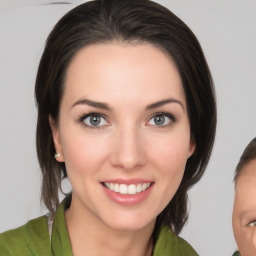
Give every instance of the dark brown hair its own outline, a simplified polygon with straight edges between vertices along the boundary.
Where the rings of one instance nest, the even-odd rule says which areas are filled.
[[[243,169],[250,161],[255,160],[256,160],[256,138],[254,138],[247,146],[243,152],[241,156],[237,166],[235,170],[234,181],[236,183],[241,174]]]
[[[187,162],[183,179],[174,197],[157,219],[157,228],[161,225],[168,225],[176,234],[180,232],[188,218],[187,203],[187,190],[200,180],[208,163],[214,142],[216,125],[216,108],[214,86],[208,66],[198,40],[189,28],[176,16],[166,8],[154,2],[147,0],[96,0],[87,2],[75,8],[65,15],[56,25],[48,37],[38,70],[35,88],[35,93],[38,110],[37,137],[37,153],[43,176],[42,189],[42,197],[45,204],[51,212],[54,212],[59,203],[58,192],[61,187],[61,180],[67,176],[65,167],[65,163],[59,163],[53,158],[55,151],[48,119],[50,114],[55,121],[57,121],[64,88],[66,72],[72,59],[82,48],[91,44],[104,43],[115,41],[131,43],[149,43],[157,47],[170,56],[176,64],[182,81],[187,103],[192,137],[196,143],[196,150]]]

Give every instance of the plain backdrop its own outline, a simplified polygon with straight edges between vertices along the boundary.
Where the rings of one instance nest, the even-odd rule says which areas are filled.
[[[218,122],[216,142],[210,163],[203,178],[189,193],[190,203],[190,218],[181,235],[192,244],[201,256],[219,256],[232,255],[236,247],[233,235],[231,221],[234,191],[232,180],[235,167],[244,148],[256,134],[256,49],[256,35],[255,31],[256,23],[256,0],[218,0],[214,1],[206,0],[159,0],[158,2],[166,6],[185,22],[195,33],[202,45],[214,79],[216,88],[218,108]],[[34,102],[34,85],[37,68],[47,35],[61,16],[82,1],[53,1],[31,1],[18,1],[18,5],[9,0],[0,0],[0,165],[0,232],[22,225],[30,219],[44,214],[46,211],[40,203],[40,182],[41,178],[36,156],[35,143],[36,108]],[[64,189],[68,190],[67,184]]]

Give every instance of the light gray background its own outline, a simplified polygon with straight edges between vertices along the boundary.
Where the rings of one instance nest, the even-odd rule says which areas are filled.
[[[216,87],[218,106],[218,127],[216,141],[211,161],[203,178],[190,192],[190,220],[181,235],[191,243],[201,256],[218,256],[231,255],[236,247],[232,231],[231,220],[234,191],[232,181],[234,169],[244,148],[252,138],[256,136],[256,103],[255,99],[256,93],[256,36],[255,32],[256,24],[256,0],[219,0],[215,1],[205,0],[159,0],[158,2],[166,6],[184,21],[196,34],[203,48],[213,75]],[[53,26],[63,14],[82,1],[74,1],[70,4],[47,4],[54,1],[42,1],[38,0],[28,1],[19,0],[18,4],[11,0],[0,0],[0,159],[1,163],[0,174],[0,232],[23,224],[30,219],[42,215],[46,211],[40,204],[40,173],[37,161],[35,147],[35,135],[36,113],[34,101],[34,83],[38,63],[44,47],[45,39]]]

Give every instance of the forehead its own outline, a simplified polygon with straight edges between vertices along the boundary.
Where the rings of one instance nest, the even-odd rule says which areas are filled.
[[[236,184],[235,197],[235,210],[238,212],[242,213],[250,210],[254,211],[256,216],[256,160],[253,160],[244,166],[238,179]]]
[[[247,190],[246,187],[248,185],[255,185],[256,179],[256,159],[250,161],[241,169],[240,174],[236,183],[236,191],[244,190],[245,188],[245,192]],[[252,186],[248,186],[250,187]]]
[[[173,92],[183,97],[185,103],[186,103],[182,84],[180,76],[175,64],[169,55],[153,45],[144,43],[136,44],[132,44],[115,42],[107,44],[96,44],[85,47],[79,51],[72,61],[67,71],[67,75],[65,85],[65,90],[68,90],[70,94],[78,92],[88,97],[88,94],[112,96],[114,91],[116,96],[136,96],[138,94],[150,96],[155,95],[158,97],[174,96],[172,95],[166,95],[166,92]]]

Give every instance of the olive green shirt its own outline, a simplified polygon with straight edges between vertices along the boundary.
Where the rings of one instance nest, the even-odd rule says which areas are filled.
[[[0,235],[0,255],[3,256],[56,256],[72,256],[72,250],[66,226],[64,213],[69,203],[67,198],[60,205],[56,212],[53,223],[51,237],[50,239],[48,228],[48,221],[46,216],[44,216],[31,220],[26,224],[16,229],[5,232]],[[172,233],[167,227],[163,227],[160,231],[154,249],[153,256],[195,256],[199,255],[195,251],[186,241]]]

